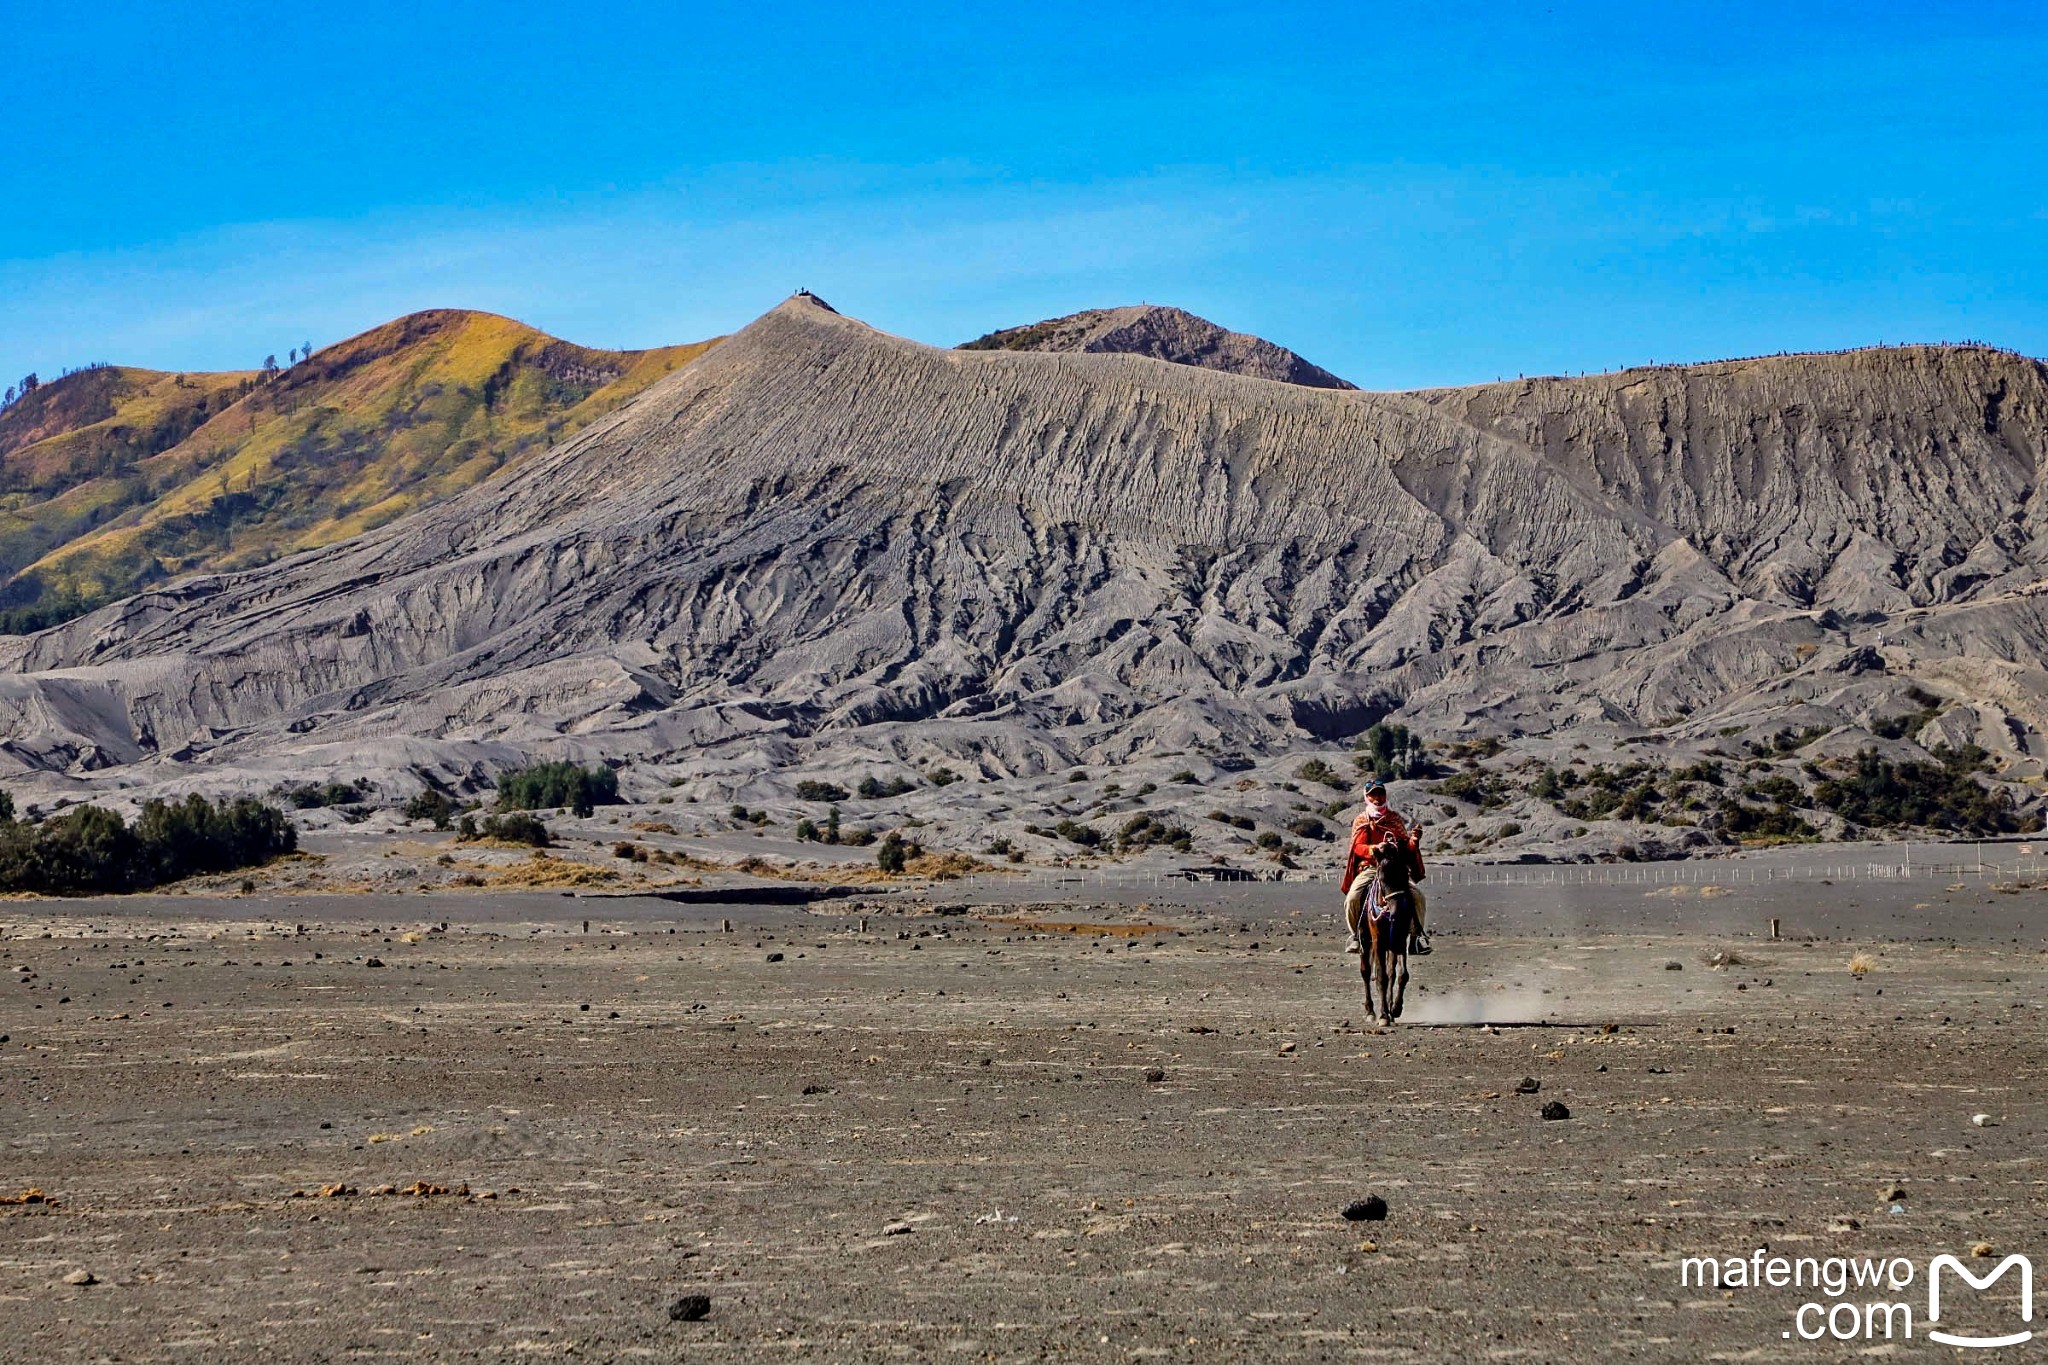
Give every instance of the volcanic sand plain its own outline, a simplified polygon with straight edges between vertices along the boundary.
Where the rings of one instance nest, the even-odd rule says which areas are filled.
[[[992,896],[979,887],[771,909],[535,894],[155,897],[0,905],[0,1195],[0,1242],[0,1360],[883,1359],[1849,1359],[1874,1344],[1786,1339],[1810,1290],[1681,1287],[1683,1256],[1928,1256],[2043,1249],[2043,892],[1903,881],[1893,885],[1439,890],[1437,953],[1417,961],[1404,1022],[1372,1028],[1321,885]],[[1949,1320],[2013,1309],[2010,1283]],[[1385,1219],[1347,1222],[1344,1206],[1377,1193]],[[1923,1352],[1925,1285],[1885,1297],[1912,1303]],[[700,1321],[670,1316],[690,1294],[710,1301]]]

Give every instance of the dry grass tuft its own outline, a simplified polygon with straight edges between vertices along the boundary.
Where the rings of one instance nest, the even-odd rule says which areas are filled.
[[[1878,962],[1874,956],[1866,952],[1859,951],[1850,958],[1848,964],[1848,970],[1852,975],[1860,977],[1867,974],[1876,968]]]

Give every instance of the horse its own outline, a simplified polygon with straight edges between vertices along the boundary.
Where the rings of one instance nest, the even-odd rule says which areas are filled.
[[[1392,1024],[1402,1013],[1409,975],[1408,964],[1409,943],[1417,925],[1412,861],[1404,844],[1392,840],[1371,847],[1376,886],[1368,897],[1366,913],[1361,917],[1368,936],[1360,962],[1368,1018],[1374,1014],[1374,980],[1377,975],[1380,996],[1378,1016],[1384,1024]]]

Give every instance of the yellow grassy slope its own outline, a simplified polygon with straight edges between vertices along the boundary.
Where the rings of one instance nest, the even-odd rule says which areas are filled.
[[[198,570],[243,567],[351,536],[471,485],[512,461],[564,439],[716,343],[709,342],[637,352],[602,351],[566,343],[505,317],[456,309],[410,315],[332,347],[258,385],[176,445],[135,462],[119,479],[148,489],[148,500],[57,545],[28,568],[46,592],[92,600],[122,595],[156,578]],[[67,490],[59,496],[89,499],[101,478]]]

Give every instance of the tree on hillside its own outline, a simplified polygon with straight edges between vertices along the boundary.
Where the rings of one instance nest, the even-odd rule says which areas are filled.
[[[262,366],[262,371],[266,378],[273,377],[277,374],[279,367],[274,353],[265,356]]]

